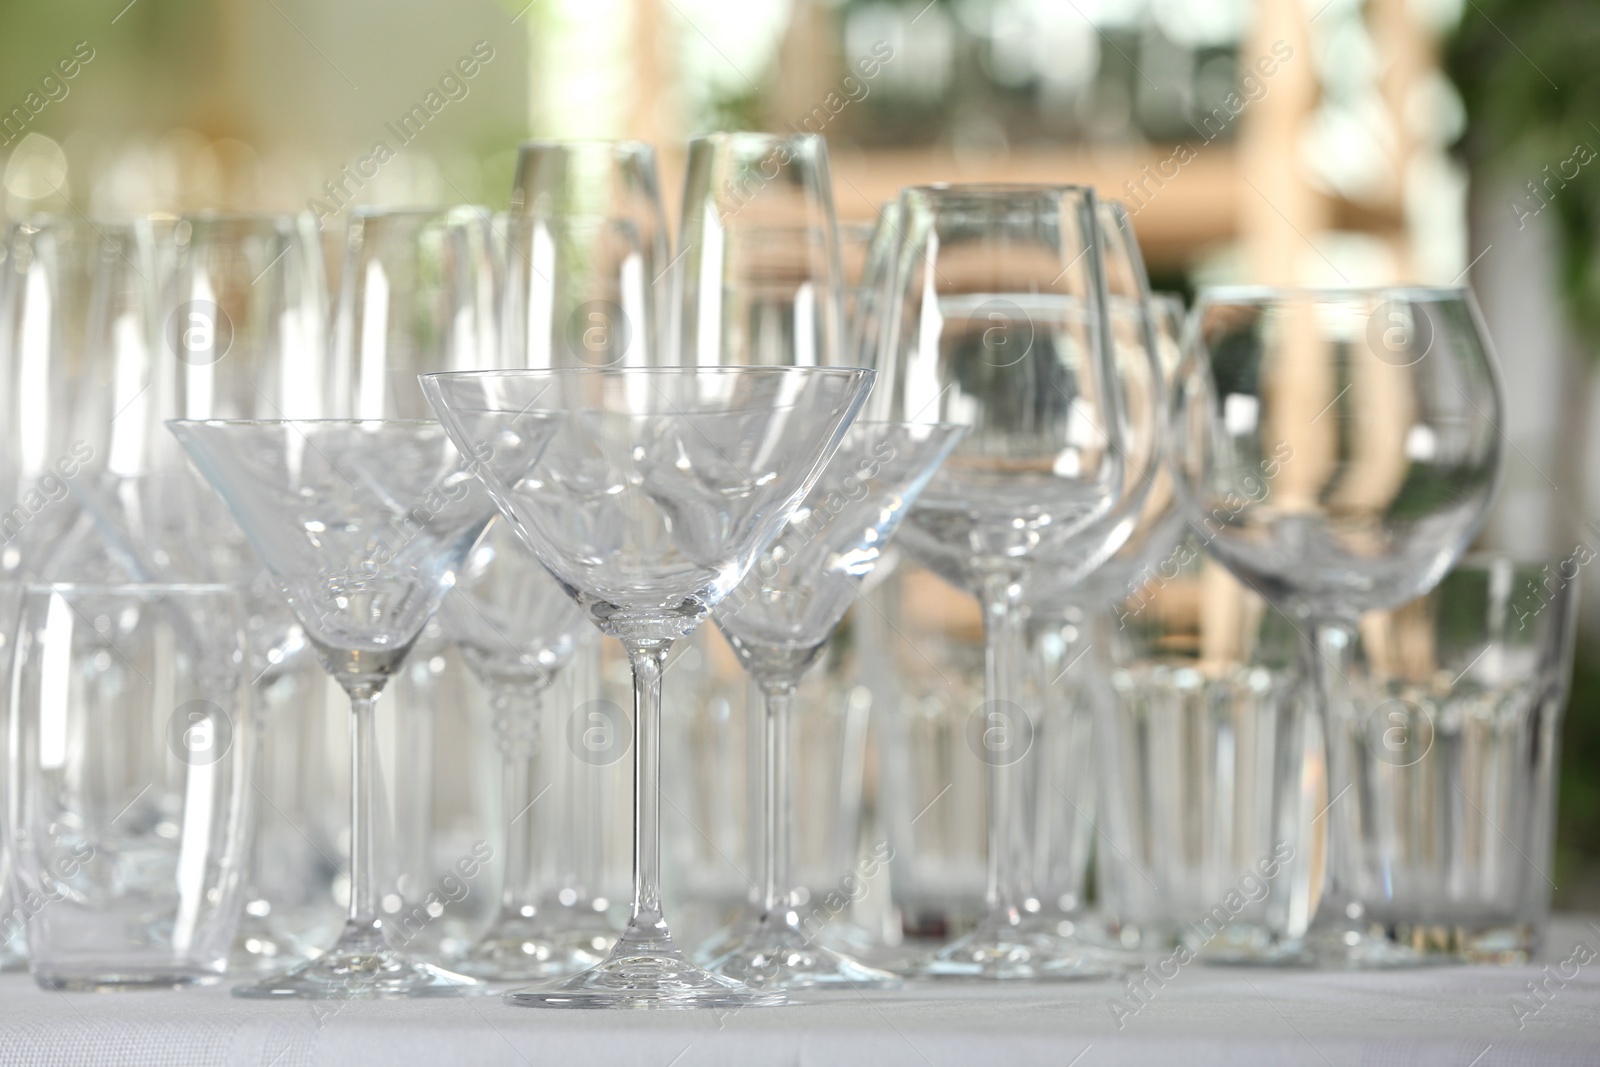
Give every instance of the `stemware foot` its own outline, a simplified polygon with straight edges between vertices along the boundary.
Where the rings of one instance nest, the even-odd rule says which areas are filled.
[[[777,1006],[788,1002],[782,989],[754,989],[734,979],[705,970],[688,961],[667,937],[633,941],[624,935],[604,962],[565,980],[507,992],[503,998],[507,1003],[541,1007],[651,1009],[731,1008]]]
[[[710,964],[712,971],[738,980],[753,988],[814,989],[886,989],[899,987],[903,981],[895,974],[866,964],[817,943],[802,931],[789,924],[759,922],[749,936]]]
[[[587,925],[570,927],[545,921],[542,917],[526,918],[518,916],[500,920],[475,943],[462,958],[451,963],[459,973],[483,980],[532,980],[564,977],[584,971],[601,962],[616,940],[616,933],[597,915]]]
[[[1111,977],[1117,972],[1112,954],[1077,942],[1041,925],[1027,923],[998,923],[990,921],[936,951],[908,970],[908,976],[920,978],[950,978],[996,980],[1074,980]]]
[[[386,999],[464,994],[482,990],[480,984],[470,978],[413,959],[388,947],[376,932],[364,932],[357,938],[346,938],[327,953],[284,972],[232,989],[233,996],[248,998],[346,999]]]

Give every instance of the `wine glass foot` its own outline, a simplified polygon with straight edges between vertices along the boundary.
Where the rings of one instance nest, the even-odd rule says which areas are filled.
[[[1081,943],[1038,925],[985,922],[972,932],[949,943],[908,969],[908,977],[995,980],[1074,980],[1112,977],[1118,971],[1111,953]]]
[[[499,920],[458,960],[451,963],[459,973],[475,978],[493,981],[542,979],[563,977],[585,971],[603,961],[616,939],[616,933],[597,916],[592,924],[575,928],[563,928],[549,922],[519,917]]]
[[[734,1008],[776,1006],[788,1001],[782,989],[754,989],[724,975],[712,973],[689,962],[667,937],[635,941],[626,937],[618,941],[610,956],[595,967],[563,980],[508,992],[503,997],[506,1003],[540,1007],[644,1009]]]
[[[410,958],[385,946],[361,946],[355,949],[337,946],[320,957],[254,983],[233,987],[233,996],[260,999],[388,999],[466,994],[481,991],[481,985],[472,979]]]
[[[889,989],[898,987],[903,983],[897,975],[871,966],[818,944],[794,926],[761,922],[742,943],[732,948],[710,964],[710,969],[754,988],[811,989]]]

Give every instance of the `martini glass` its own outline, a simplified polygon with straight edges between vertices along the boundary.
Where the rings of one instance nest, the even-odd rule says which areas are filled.
[[[438,423],[415,421],[178,421],[168,423],[204,477],[222,498],[297,618],[324,667],[351,697],[352,752],[350,897],[347,921],[335,945],[318,958],[233,992],[246,997],[352,998],[416,996],[459,991],[473,981],[413,960],[389,947],[376,905],[378,872],[373,819],[376,775],[374,704],[452,585],[460,565],[495,512]],[[529,418],[516,448],[501,442],[499,463],[530,463],[550,425]]]
[[[538,764],[543,695],[553,679],[573,658],[584,619],[560,587],[515,544],[516,534],[498,516],[468,559],[457,586],[442,606],[445,628],[471,670],[489,691],[494,731],[503,766],[502,793],[506,847],[501,903],[494,920],[455,965],[464,974],[491,980],[544,978],[575,973],[598,963],[615,940],[615,931],[595,903],[605,899],[596,893],[597,872],[589,865],[562,888],[574,902],[565,906],[560,894],[541,894],[533,807],[538,798],[533,773]]]
[[[424,390],[458,445],[490,458],[475,469],[526,546],[603,633],[621,639],[633,668],[635,692],[633,730],[634,813],[633,902],[628,925],[604,962],[564,981],[505,994],[509,1002],[554,1007],[693,1008],[782,1004],[782,990],[758,990],[692,965],[672,941],[660,898],[660,700],[662,671],[672,642],[693,632],[740,582],[788,521],[826,465],[871,387],[871,371],[817,368],[642,368],[610,370],[500,371],[422,376]],[[517,453],[526,420],[543,415],[559,417],[555,436],[531,469],[501,461]]]
[[[876,566],[905,513],[965,430],[950,424],[877,423],[854,422],[820,480],[738,588],[716,608],[716,621],[763,695],[762,836],[762,896],[756,921],[741,940],[709,965],[711,969],[752,986],[873,988],[899,986],[899,978],[816,943],[815,921],[802,916],[794,898],[790,867],[792,805],[789,725],[791,708],[801,678],[815,663],[855,597],[861,581]]]

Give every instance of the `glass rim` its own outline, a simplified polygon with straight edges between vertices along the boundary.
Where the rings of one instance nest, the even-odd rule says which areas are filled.
[[[203,419],[181,418],[164,420],[164,425],[171,427],[256,426],[328,425],[360,426],[365,425],[397,425],[442,426],[438,419],[422,419],[348,418],[324,417],[300,419]]]
[[[211,582],[154,581],[150,582],[55,582],[28,580],[19,583],[21,590],[29,595],[42,593],[100,595],[122,594],[167,595],[236,595],[242,592],[243,586],[235,583]]]
[[[650,142],[634,138],[531,138],[517,142],[517,159],[537,151],[588,152],[606,150],[615,154],[642,154],[654,157],[655,148]]]
[[[504,368],[425,372],[418,375],[419,381],[503,378],[550,379],[561,377],[582,378],[659,377],[666,378],[700,375],[765,377],[818,375],[859,376],[877,373],[872,369],[864,367],[802,366],[694,365],[690,366],[628,367]],[[319,420],[324,421],[359,421],[355,420]]]
[[[907,186],[902,189],[902,197],[921,197],[931,199],[970,197],[974,199],[995,199],[1022,194],[1049,195],[1095,195],[1094,186],[1071,183],[979,182],[968,183],[954,182],[934,182]]]
[[[457,213],[489,218],[494,217],[494,210],[487,205],[463,202],[453,204],[427,205],[362,205],[354,207],[351,212],[351,220],[389,217],[408,218],[418,218],[432,216],[446,217]]]
[[[699,133],[691,136],[687,142],[691,150],[698,145],[730,144],[744,142],[759,142],[769,144],[792,144],[801,143],[812,145],[824,143],[825,139],[822,135],[808,132],[780,133],[751,130],[721,130]]]
[[[1503,550],[1489,549],[1480,549],[1463,554],[1451,567],[1447,574],[1453,574],[1463,570],[1486,570],[1501,564],[1508,565],[1514,569],[1541,568],[1562,563],[1569,559],[1574,553],[1570,550],[1562,553],[1536,554],[1517,553]]]
[[[293,224],[310,215],[310,211],[250,211],[203,209],[192,211],[185,211],[172,216],[177,222],[228,223],[270,223],[275,226],[284,223]]]
[[[1393,299],[1402,295],[1428,299],[1459,298],[1471,299],[1473,290],[1466,284],[1439,285],[1409,284],[1318,286],[1281,286],[1254,284],[1232,284],[1199,287],[1193,305],[1197,307],[1204,303],[1243,303],[1260,304],[1287,298],[1297,302],[1330,303],[1374,298]]]

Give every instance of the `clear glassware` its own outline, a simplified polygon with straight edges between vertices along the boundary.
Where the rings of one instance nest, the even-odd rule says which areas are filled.
[[[1108,535],[1092,547],[1091,561],[1115,549],[1087,575],[1081,566],[1039,567],[1024,596],[1032,687],[1027,705],[1034,720],[1038,758],[1023,763],[1033,824],[1028,831],[1034,867],[1030,888],[1041,918],[1065,937],[1101,947],[1117,947],[1105,926],[1105,901],[1094,915],[1087,909],[1092,890],[1089,865],[1100,787],[1094,739],[1096,704],[1104,690],[1094,632],[1099,614],[1144,581],[1143,571],[1177,546],[1185,527],[1166,464],[1156,466],[1138,509],[1130,516],[1125,508],[1102,521]],[[1103,230],[1120,236],[1121,251],[1108,242],[1108,270],[1114,277],[1109,305],[1119,363],[1136,372],[1141,367],[1159,368],[1164,386],[1177,368],[1184,309],[1182,299],[1170,294],[1147,294],[1126,210],[1119,204],[1102,202]],[[1130,394],[1142,394],[1150,385],[1143,375],[1131,372],[1126,379]]]
[[[841,273],[837,227],[825,141],[819,136],[734,132],[710,134],[690,140],[673,289],[677,318],[678,361],[685,365],[823,366],[837,361],[842,336]]]
[[[1108,973],[1103,963],[1033,922],[1027,907],[1022,760],[1032,746],[1032,726],[1022,706],[1024,589],[1040,559],[1057,566],[1102,550],[1109,522],[1149,480],[1133,474],[1139,455],[1155,459],[1155,407],[1143,413],[1144,441],[1130,434],[1130,410],[1112,337],[1100,210],[1092,189],[1070,186],[936,186],[907,189],[902,195],[903,233],[889,290],[879,368],[882,378],[870,409],[873,418],[957,422],[971,427],[967,436],[926,489],[901,530],[900,544],[908,553],[954,583],[978,590],[984,607],[986,700],[971,713],[969,746],[988,776],[988,914],[976,930],[944,947],[914,969],[921,975],[1002,978],[1081,977]],[[1145,403],[1152,406],[1160,393],[1146,390]]]
[[[660,705],[662,670],[672,643],[697,628],[742,579],[814,485],[862,403],[874,377],[870,371],[820,368],[659,368],[424,375],[424,389],[454,437],[473,453],[490,443],[495,453],[477,468],[500,508],[526,545],[601,631],[624,642],[634,671],[634,899],[629,923],[607,959],[592,969],[553,984],[505,994],[509,1002],[543,1006],[660,1008],[725,1007],[783,1003],[781,990],[755,990],[692,965],[673,943],[660,903]],[[526,419],[543,413],[558,420],[556,436],[533,466],[502,462],[500,451],[520,439]]]
[[[7,810],[21,912],[25,914],[31,971],[45,989],[85,991],[216,983],[224,972],[239,910],[250,795],[250,717],[244,713],[247,684],[241,610],[235,589],[213,585],[80,585],[61,583],[23,587],[11,668],[13,676]]]
[[[1579,570],[1594,554],[1581,544],[1567,557],[1522,563],[1502,556],[1472,556],[1454,568],[1430,594],[1396,609],[1362,616],[1350,674],[1349,699],[1334,706],[1329,745],[1334,761],[1352,769],[1350,836],[1341,845],[1336,876],[1358,908],[1364,934],[1430,957],[1457,957],[1476,962],[1523,963],[1538,949],[1550,910],[1556,778],[1562,714],[1572,669]]]
[[[695,138],[689,144],[672,286],[678,360],[686,365],[849,366],[841,360],[843,283],[826,145],[819,136],[723,131]],[[752,772],[757,768],[760,712],[752,685],[739,685],[745,672],[735,667],[733,679],[715,670],[732,658],[716,628],[707,627],[690,637],[710,685],[725,689],[732,714],[721,718],[718,740],[692,753],[696,778],[717,780],[709,792],[736,795],[743,788],[751,799],[740,845],[731,855],[749,863],[743,906],[730,909],[730,893],[703,894],[700,902],[730,919],[694,949],[696,961],[710,963],[749,939],[765,909],[759,880],[761,827],[757,818],[761,789]],[[716,757],[742,725],[753,759],[729,762]]]
[[[1096,855],[1102,892],[1120,944],[1152,952],[1182,948],[1209,962],[1293,965],[1309,962],[1304,939],[1317,898],[1313,878],[1324,859],[1312,823],[1326,802],[1324,768],[1300,673],[1297,633],[1291,621],[1204,554],[1204,528],[1127,576],[1099,587],[1107,600],[1090,604],[1089,635],[1093,649],[1079,666],[1094,665],[1080,680],[1094,706],[1104,848]]]
[[[1344,290],[1246,288],[1202,290],[1193,314],[1174,404],[1179,492],[1191,524],[1212,527],[1207,551],[1296,622],[1304,637],[1304,676],[1317,698],[1319,725],[1325,738],[1348,687],[1357,620],[1362,612],[1397,606],[1426,592],[1448,571],[1484,520],[1502,468],[1501,394],[1495,360],[1473,298],[1466,288],[1398,287]],[[1328,752],[1328,813],[1321,821],[1330,851],[1313,936],[1324,956],[1356,966],[1410,963],[1412,954],[1363,935],[1359,903],[1340,882],[1344,854],[1359,835],[1357,805],[1341,802],[1354,785],[1353,769],[1335,745]]]
[[[520,145],[507,222],[503,316],[504,366],[536,368],[649,366],[664,363],[669,261],[668,234],[661,202],[654,150],[642,141],[531,141]]]
[[[740,585],[715,609],[715,620],[761,692],[762,766],[761,909],[743,939],[709,964],[711,969],[752,986],[865,988],[898,986],[898,977],[817,943],[815,923],[803,916],[793,890],[791,844],[794,811],[791,714],[800,680],[816,661],[923,486],[961,438],[961,427],[920,424],[888,424],[856,421],[805,500]]]
[[[0,520],[6,544],[0,568],[23,580],[109,576],[117,561],[84,545],[95,533],[82,514],[83,489],[97,482],[108,465],[126,463],[143,448],[138,415],[113,421],[128,404],[138,405],[149,378],[151,332],[159,280],[153,227],[146,221],[93,223],[84,219],[43,216],[20,222],[11,231],[0,283],[0,408],[4,413],[0,495],[14,503]]]
[[[216,421],[168,423],[202,474],[224,500],[303,628],[325,670],[350,695],[352,737],[350,902],[344,930],[329,951],[280,975],[234,989],[237,996],[325,998],[417,996],[461,991],[473,981],[413,960],[388,945],[375,897],[380,864],[374,830],[376,778],[374,704],[451,587],[461,564],[493,515],[492,505],[438,423],[370,420]],[[521,463],[531,462],[550,425],[529,417],[523,428]],[[512,446],[497,441],[500,462],[515,463]]]

